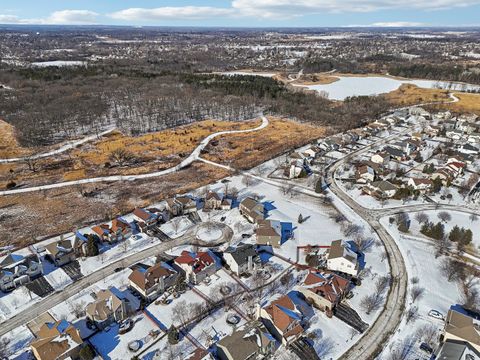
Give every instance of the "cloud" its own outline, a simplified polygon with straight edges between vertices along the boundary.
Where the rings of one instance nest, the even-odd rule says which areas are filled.
[[[203,6],[184,6],[182,7],[164,7],[148,9],[146,8],[132,8],[126,9],[110,14],[110,17],[118,20],[133,21],[148,21],[171,20],[182,20],[186,19],[193,20],[210,18],[218,16],[228,16],[233,15],[235,9]]]
[[[397,22],[378,22],[366,25],[350,25],[347,27],[418,27],[429,26],[429,25],[425,23],[415,22],[399,21],[395,21]]]
[[[46,22],[50,24],[94,24],[99,14],[95,12],[87,10],[63,10],[61,11],[57,11],[52,13],[49,18],[45,19]]]
[[[17,16],[13,15],[4,15],[0,14],[0,23],[5,24],[36,24],[45,25],[49,24],[53,25],[60,24],[70,24],[74,25],[87,24],[92,24],[96,23],[97,18],[99,14],[95,12],[87,10],[62,10],[60,11],[55,11],[49,16],[45,18],[21,18]]]
[[[460,0],[456,1],[446,0],[298,0],[294,1],[290,0],[232,0],[232,7],[240,13],[244,15],[268,18],[301,16],[310,14],[331,13],[343,13],[352,12],[363,13],[384,10],[400,9],[423,10],[437,10],[458,7],[463,7],[480,4],[480,0]]]

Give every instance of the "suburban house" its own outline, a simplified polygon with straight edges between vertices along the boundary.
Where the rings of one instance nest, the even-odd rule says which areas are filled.
[[[187,196],[178,197],[170,198],[166,200],[166,207],[167,211],[169,211],[171,215],[176,216],[187,214],[191,213],[197,210],[197,206],[195,200]]]
[[[437,170],[433,173],[431,175],[431,179],[432,181],[438,178],[442,179],[442,184],[445,185],[450,181],[454,179],[455,177],[455,173],[450,169],[446,167],[444,167]]]
[[[345,297],[349,290],[350,286],[350,281],[334,273],[325,271],[326,272],[310,272],[306,277],[299,289],[299,290],[309,302],[313,303],[316,307],[325,312],[330,318],[333,314],[333,310],[338,303]]]
[[[476,132],[474,133],[469,134],[468,138],[468,142],[471,143],[480,143],[480,133]]]
[[[282,227],[280,222],[275,220],[259,220],[257,223],[257,227],[255,230],[256,236],[256,240],[258,245],[267,245],[275,247],[280,247],[282,242]]]
[[[432,186],[432,183],[431,179],[423,178],[409,178],[407,185],[415,190],[421,191],[422,192],[430,190]]]
[[[164,292],[165,290],[174,285],[179,275],[179,272],[165,262],[160,262],[150,267],[138,265],[129,276],[129,281],[130,287],[136,290],[145,300],[150,301],[156,298]]]
[[[111,226],[104,224],[99,225],[92,227],[92,230],[99,236],[102,241],[105,241],[110,243],[114,243],[125,240],[132,235],[132,228],[130,224],[125,220],[120,217],[113,220]]]
[[[461,145],[458,149],[458,151],[465,154],[474,155],[478,155],[480,151],[480,150],[478,147],[474,146],[469,143],[468,143]]]
[[[160,217],[156,214],[151,212],[145,209],[139,208],[135,208],[133,212],[134,219],[140,224],[144,224],[145,227],[150,227],[154,225],[158,222],[159,218]]]
[[[331,245],[327,253],[327,269],[333,271],[344,273],[353,276],[357,276],[359,269],[359,264],[357,260],[357,254],[350,248],[349,244],[342,240],[336,240],[332,241]]]
[[[304,316],[293,300],[292,298],[293,291],[273,301],[269,304],[263,307],[258,310],[257,316],[276,340],[281,341],[283,345],[287,345],[293,342],[302,336],[304,332]]]
[[[392,158],[398,161],[403,161],[405,160],[407,156],[403,150],[391,146],[387,146],[382,150],[386,153]]]
[[[463,174],[465,166],[466,166],[465,163],[456,161],[452,161],[447,163],[446,167],[453,171],[453,172],[455,175],[455,177],[457,177]]]
[[[356,182],[358,183],[365,184],[371,182],[375,180],[375,170],[370,166],[366,165],[362,165],[357,168],[355,176],[356,176]]]
[[[217,193],[213,191],[208,191],[205,197],[204,208],[204,209],[208,210],[212,210],[214,209],[218,210],[222,208],[222,197]]]
[[[3,292],[12,291],[17,287],[26,283],[42,275],[43,267],[37,255],[24,256],[19,254],[8,254],[0,263],[0,290]]]
[[[288,177],[289,179],[298,178],[302,176],[302,174],[306,174],[306,171],[304,163],[300,160],[291,160],[290,162],[285,168],[284,172],[284,176]]]
[[[394,196],[397,190],[397,186],[393,185],[388,181],[383,180],[379,181],[371,182],[364,187],[363,186],[362,191],[370,195],[379,197],[380,198],[390,198]]]
[[[217,355],[220,360],[240,360],[264,358],[268,358],[276,349],[276,341],[260,322],[252,322],[244,325],[240,328],[235,330],[232,334],[225,337],[216,343],[217,349]]]
[[[447,130],[445,136],[446,134],[446,137],[452,140],[457,141],[463,138],[463,132],[459,130]]]
[[[36,335],[36,340],[33,341],[30,346],[33,354],[37,360],[50,360],[79,359],[79,353],[84,344],[78,329],[65,320],[61,320],[54,323],[44,323]]]
[[[240,214],[247,218],[250,222],[255,223],[265,218],[265,210],[263,204],[254,199],[249,196],[240,202],[239,207]]]
[[[455,340],[446,340],[437,351],[435,359],[440,360],[480,360],[480,352],[474,349],[469,343],[461,341]]]
[[[476,320],[471,317],[456,310],[450,309],[447,315],[443,332],[441,338],[442,341],[459,341],[470,344],[476,351],[480,352],[480,333],[479,329],[480,325],[480,321]]]
[[[379,164],[384,166],[387,165],[390,160],[391,156],[386,152],[379,152],[371,156],[370,160],[374,163]]]
[[[221,266],[219,259],[209,250],[202,252],[195,253],[186,251],[184,250],[173,262],[180,267],[185,273],[187,281],[191,282],[193,284],[199,284],[206,278],[214,274]]]
[[[101,290],[95,294],[96,300],[93,302],[86,305],[86,314],[87,318],[96,324],[101,329],[115,322],[119,323],[126,319],[131,311],[129,307],[128,300],[125,299],[122,293],[115,288],[111,288],[107,289]]]
[[[259,258],[254,245],[250,244],[246,244],[240,243],[235,249],[229,248],[223,252],[223,257],[225,262],[229,267],[234,274],[240,275],[252,271],[258,263]]]
[[[45,256],[53,262],[57,266],[62,266],[71,262],[76,259],[76,255],[74,249],[70,240],[61,240],[49,244],[45,246],[46,255]]]

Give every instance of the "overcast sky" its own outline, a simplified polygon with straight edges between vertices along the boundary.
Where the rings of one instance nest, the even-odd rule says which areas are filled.
[[[114,0],[0,0],[0,24],[107,24],[130,25],[185,26],[304,27],[327,26],[476,26],[480,24],[480,0],[300,0]]]

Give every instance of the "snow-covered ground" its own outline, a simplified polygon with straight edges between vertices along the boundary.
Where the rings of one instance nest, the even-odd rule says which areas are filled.
[[[55,60],[57,61],[53,61],[33,62],[32,61],[31,66],[38,67],[52,67],[57,66],[57,67],[78,66],[85,66],[87,63],[84,61],[73,61]]]
[[[398,330],[385,348],[381,358],[388,359],[389,352],[396,347],[401,345],[405,339],[415,335],[418,329],[424,326],[432,326],[439,331],[443,328],[443,321],[432,318],[428,316],[428,312],[433,309],[439,311],[445,315],[451,306],[461,301],[461,291],[455,282],[448,282],[440,268],[443,257],[435,258],[435,250],[432,243],[418,239],[413,236],[402,236],[397,229],[395,225],[390,225],[387,217],[381,219],[382,224],[395,239],[400,249],[408,270],[409,286],[407,299],[406,312],[415,305],[418,309],[418,319],[407,324],[405,316]],[[425,355],[419,358],[418,349],[422,333],[414,339],[418,341],[406,359],[413,359],[418,358],[425,359]],[[422,294],[413,304],[411,295],[413,287],[418,287],[423,290]]]
[[[186,216],[181,216],[172,219],[165,223],[160,226],[160,230],[164,233],[171,238],[177,238],[185,234],[188,230],[194,226],[194,223]]]

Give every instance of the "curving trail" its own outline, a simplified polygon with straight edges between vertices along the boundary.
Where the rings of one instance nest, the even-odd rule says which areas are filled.
[[[0,159],[0,164],[9,163],[20,162],[28,160],[34,160],[54,156],[75,148],[82,144],[86,143],[108,134],[112,132],[116,128],[111,128],[102,132],[97,135],[91,135],[83,138],[79,140],[67,142],[59,148],[48,152],[36,154],[29,156],[13,158]]]
[[[215,137],[228,134],[245,133],[257,131],[263,129],[269,125],[268,119],[262,115],[262,124],[255,128],[243,130],[231,130],[214,133],[203,139],[200,144],[196,147],[192,153],[179,164],[173,167],[161,171],[150,173],[135,175],[130,175],[126,176],[120,175],[100,177],[63,182],[32,187],[14,189],[10,190],[0,191],[0,196],[11,195],[58,188],[70,186],[103,182],[132,181],[141,179],[145,179],[157,177],[176,172],[188,166],[198,159],[201,152],[208,144]]]

